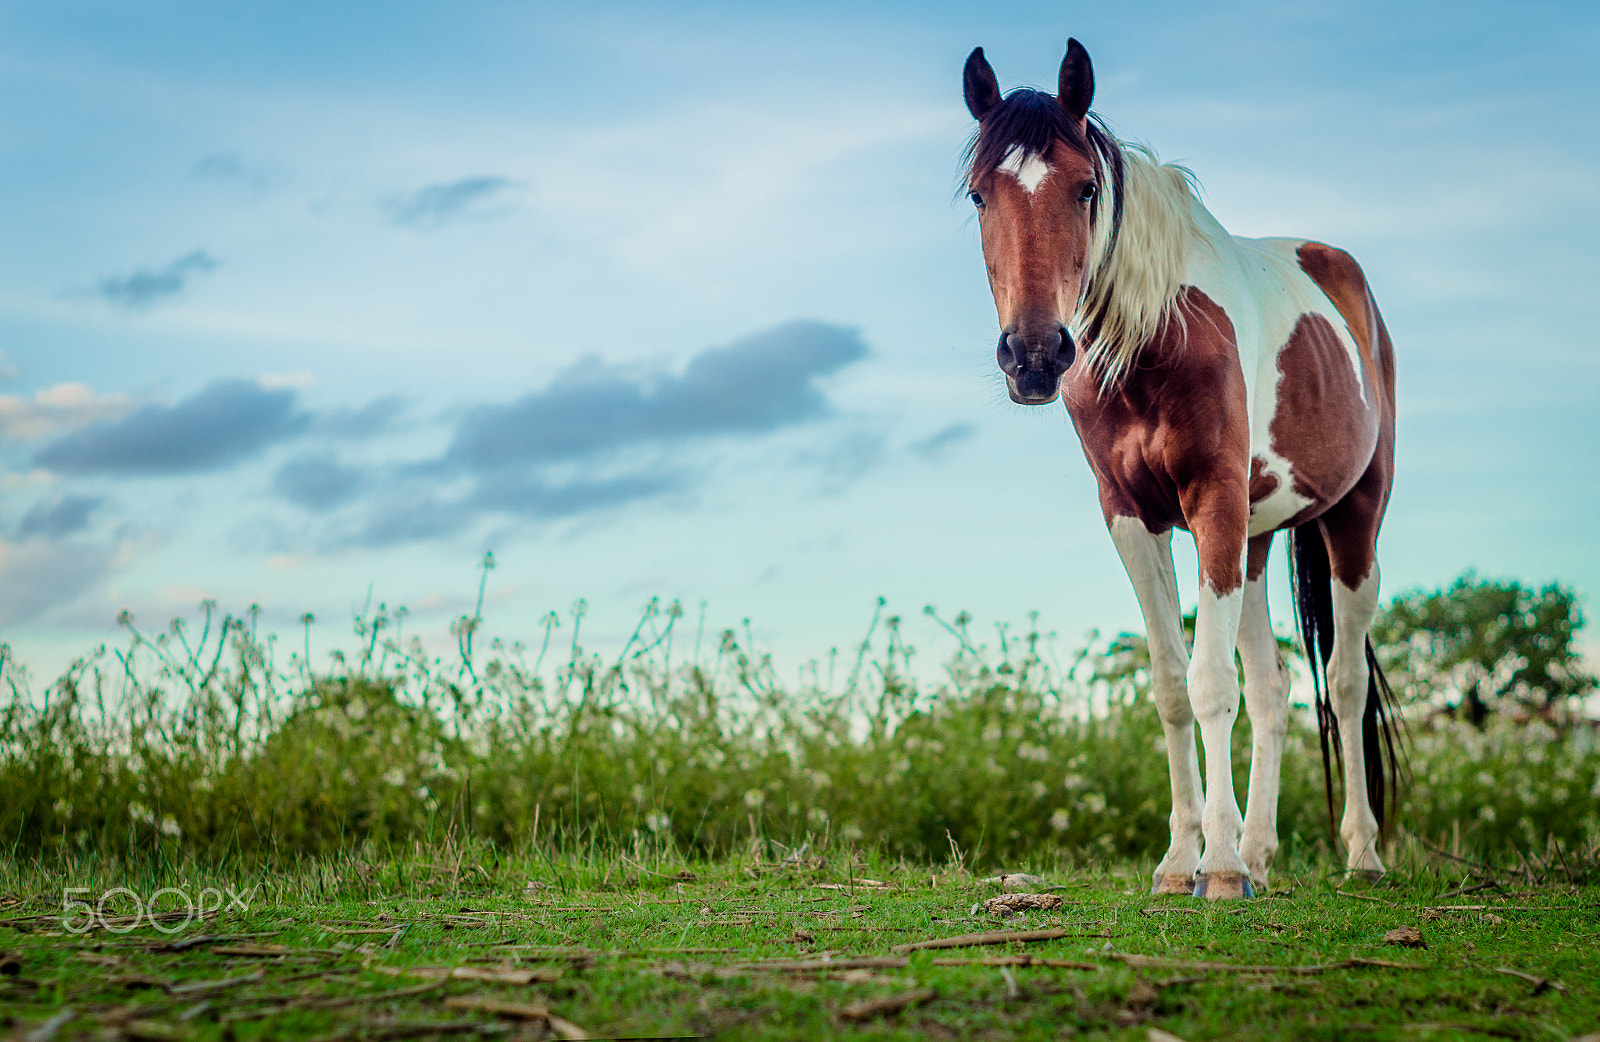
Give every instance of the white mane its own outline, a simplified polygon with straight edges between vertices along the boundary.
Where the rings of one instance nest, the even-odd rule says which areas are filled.
[[[1119,142],[1124,166],[1120,226],[1112,228],[1116,199],[1103,199],[1091,236],[1086,289],[1070,327],[1090,363],[1100,368],[1102,391],[1116,385],[1129,368],[1141,347],[1150,341],[1170,317],[1183,321],[1174,304],[1185,279],[1188,252],[1204,235],[1192,212],[1196,202],[1193,173],[1181,166],[1161,163],[1147,147]],[[1101,182],[1107,194],[1116,190],[1107,176]]]

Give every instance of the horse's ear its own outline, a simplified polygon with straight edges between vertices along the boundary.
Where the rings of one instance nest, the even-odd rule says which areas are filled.
[[[985,58],[982,47],[973,50],[966,61],[964,71],[964,94],[967,107],[975,119],[981,120],[1002,100],[995,73]]]
[[[1094,79],[1092,65],[1088,52],[1076,39],[1069,39],[1066,54],[1060,69],[1058,96],[1060,102],[1070,116],[1081,123],[1085,120],[1093,99],[1094,89]]]

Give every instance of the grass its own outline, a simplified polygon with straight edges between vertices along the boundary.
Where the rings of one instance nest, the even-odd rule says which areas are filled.
[[[951,836],[978,866],[1060,855],[1086,864],[1145,857],[1166,847],[1169,795],[1162,729],[1148,692],[1144,641],[1127,635],[1058,657],[1049,634],[998,628],[984,641],[962,616],[950,621],[943,667],[929,679],[893,616],[878,617],[854,654],[815,665],[794,684],[780,681],[767,659],[736,631],[691,641],[678,628],[682,612],[652,603],[625,649],[609,662],[583,649],[581,605],[560,629],[554,616],[532,647],[497,641],[474,648],[478,616],[460,619],[455,660],[443,661],[398,634],[402,615],[379,608],[356,618],[357,651],[316,672],[243,620],[204,618],[149,637],[130,624],[126,648],[94,650],[38,694],[0,646],[0,793],[0,848],[15,859],[108,855],[286,862],[358,847],[474,840],[508,851],[537,836],[570,851],[651,841],[705,860],[726,857],[758,834],[793,846],[827,836],[919,862],[942,857]],[[1600,731],[1492,717],[1483,728],[1437,716],[1415,722],[1401,828],[1461,854],[1531,856],[1600,842]],[[1304,705],[1292,717],[1283,763],[1278,829],[1287,853],[1334,858],[1315,731]],[[1233,754],[1236,791],[1247,789],[1249,723],[1240,719]]]
[[[1377,887],[1344,891],[1324,860],[1280,864],[1271,896],[1230,904],[1147,896],[1149,863],[1033,864],[1064,904],[1003,922],[970,909],[999,888],[965,869],[961,850],[934,864],[857,851],[841,843],[797,854],[765,842],[716,861],[685,861],[659,847],[563,852],[547,847],[504,858],[482,843],[419,849],[389,860],[349,854],[277,868],[208,869],[199,863],[86,857],[52,865],[13,862],[5,867],[0,1008],[18,1035],[56,1023],[53,1037],[248,1038],[572,1037],[865,1038],[1146,1039],[1152,1027],[1186,1039],[1564,1039],[1600,1030],[1600,865],[1471,866],[1411,842],[1392,854],[1392,875]],[[166,885],[194,894],[208,885],[250,897],[169,935],[145,925],[125,933],[62,929],[62,889],[86,886],[89,899],[120,885],[145,896]],[[1062,930],[1054,940],[896,953],[896,945],[984,930]],[[1396,947],[1384,935],[1414,926],[1426,948]],[[121,894],[105,905],[112,926],[133,901]],[[445,968],[489,972],[491,979],[440,978]],[[860,1012],[879,999],[904,1008]],[[848,959],[880,960],[849,969]]]
[[[931,680],[893,615],[878,614],[858,647],[783,683],[746,633],[687,636],[679,608],[652,603],[621,653],[606,661],[583,648],[581,603],[528,644],[482,640],[480,613],[457,620],[455,655],[442,660],[400,634],[405,615],[380,606],[355,618],[356,650],[321,668],[211,606],[152,635],[127,620],[127,646],[95,649],[40,691],[0,644],[0,1011],[19,1038],[397,1038],[490,1035],[794,1037],[1125,1038],[1567,1038],[1600,1028],[1600,744],[1594,727],[1492,716],[1483,727],[1434,715],[1414,720],[1405,798],[1380,887],[1341,890],[1308,710],[1293,714],[1284,761],[1276,890],[1232,906],[1147,896],[1148,876],[1168,837],[1166,760],[1142,639],[1125,635],[1060,657],[1049,634],[1000,628],[980,639],[965,616],[939,621],[950,642]],[[996,892],[996,871],[1041,874],[1064,904],[1001,922],[972,907]],[[1059,931],[1050,939],[896,954],[899,944],[993,929]],[[168,913],[196,899],[210,914],[133,922],[136,899]],[[1249,727],[1235,729],[1236,789],[1246,791]],[[103,921],[84,933],[77,898],[104,903]],[[1396,947],[1385,934],[1416,928],[1427,947]]]

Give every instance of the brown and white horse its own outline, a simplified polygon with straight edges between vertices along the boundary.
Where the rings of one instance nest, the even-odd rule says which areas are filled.
[[[1391,487],[1395,420],[1393,347],[1360,266],[1338,248],[1300,239],[1243,239],[1227,233],[1197,199],[1187,171],[1114,139],[1090,112],[1094,77],[1086,49],[1069,39],[1056,96],[1025,88],[1003,95],[980,47],[965,63],[964,100],[977,121],[966,172],[1001,330],[997,357],[1013,401],[1032,406],[1064,400],[1098,483],[1102,510],[1146,620],[1153,692],[1165,733],[1172,791],[1171,844],[1154,873],[1154,892],[1241,898],[1264,886],[1277,845],[1276,813],[1290,683],[1270,625],[1264,571],[1274,533],[1289,529],[1296,602],[1315,686],[1330,816],[1334,807],[1330,743],[1343,768],[1345,800],[1340,830],[1351,872],[1373,878],[1385,871],[1377,850],[1387,800],[1397,789],[1391,698],[1368,639],[1380,585],[1375,543]],[[1199,597],[1192,656],[1185,643],[1170,543],[1174,527],[1192,532],[1199,560]],[[1234,650],[1238,650],[1254,737],[1246,814],[1240,816],[1231,773],[1230,739],[1241,696]],[[1207,756],[1203,786],[1194,735],[1196,721]]]

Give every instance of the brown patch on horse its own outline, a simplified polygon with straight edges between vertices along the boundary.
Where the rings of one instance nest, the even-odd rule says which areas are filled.
[[[1377,443],[1382,410],[1377,400],[1370,366],[1363,357],[1361,378],[1358,382],[1349,354],[1330,322],[1320,314],[1303,314],[1278,356],[1279,377],[1276,409],[1269,430],[1272,448],[1291,463],[1293,491],[1312,501],[1302,515],[1313,518],[1344,497],[1366,469]]]
[[[1246,560],[1246,579],[1252,582],[1261,578],[1267,564],[1272,543],[1275,532],[1268,532],[1251,538],[1247,541]]]
[[[1344,318],[1350,333],[1365,359],[1372,360],[1372,345],[1377,336],[1374,327],[1374,310],[1370,309],[1367,283],[1360,265],[1346,252],[1319,242],[1305,242],[1297,250],[1297,257],[1301,268],[1322,290]]]
[[[1136,517],[1153,533],[1180,526],[1195,534],[1202,577],[1218,596],[1238,589],[1243,583],[1242,560],[1248,525],[1250,493],[1249,441],[1245,386],[1236,351],[1234,326],[1224,310],[1200,289],[1188,285],[1179,295],[1176,309],[1186,321],[1170,323],[1141,353],[1140,360],[1120,384],[1103,392],[1092,366],[1074,365],[1063,379],[1062,393],[1100,489],[1101,505],[1108,522],[1117,516]]]
[[[1297,251],[1300,266],[1338,309],[1361,353],[1368,408],[1377,413],[1377,432],[1369,463],[1351,489],[1321,515],[1320,522],[1327,541],[1333,578],[1354,590],[1370,573],[1376,557],[1376,540],[1392,486],[1395,418],[1395,362],[1392,342],[1360,265],[1346,252],[1321,243],[1307,241]]]
[[[1267,461],[1259,456],[1252,456],[1249,482],[1249,497],[1252,504],[1262,501],[1278,489],[1280,482],[1276,476],[1266,471]]]

